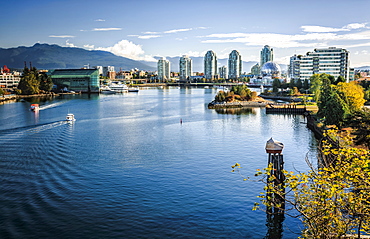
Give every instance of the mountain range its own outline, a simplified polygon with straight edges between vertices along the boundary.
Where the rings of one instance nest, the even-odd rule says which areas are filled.
[[[109,52],[93,50],[91,51],[80,48],[68,47],[62,47],[57,45],[41,44],[38,43],[31,47],[26,47],[22,46],[14,48],[7,48],[9,49],[0,48],[0,66],[6,65],[10,68],[23,69],[25,61],[28,67],[29,62],[32,62],[32,65],[38,69],[77,69],[82,68],[86,65],[95,66],[114,66],[117,72],[121,67],[124,70],[129,70],[135,68],[146,70],[155,70],[156,68],[147,65],[141,62],[115,55]]]

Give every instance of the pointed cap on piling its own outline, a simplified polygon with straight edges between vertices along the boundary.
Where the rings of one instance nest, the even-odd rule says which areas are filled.
[[[272,138],[271,138],[267,141],[266,145],[265,150],[266,148],[266,153],[279,153],[279,155],[282,151],[284,147],[283,143],[275,140]]]

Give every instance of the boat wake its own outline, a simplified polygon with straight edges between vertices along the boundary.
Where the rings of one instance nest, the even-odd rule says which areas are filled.
[[[54,108],[59,106],[67,102],[68,101],[63,101],[59,102],[46,105],[41,105],[39,109],[40,111],[43,110],[51,108]]]
[[[19,134],[36,133],[40,132],[53,128],[66,124],[66,121],[58,121],[54,122],[42,124],[32,125],[27,126],[19,127],[8,129],[0,130],[0,137],[2,136],[6,136],[14,134]]]

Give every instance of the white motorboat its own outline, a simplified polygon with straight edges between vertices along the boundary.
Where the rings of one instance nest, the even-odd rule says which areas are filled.
[[[113,83],[111,84],[107,87],[110,87],[108,88],[114,91],[119,93],[126,92],[129,90],[128,86],[125,84],[119,84]]]
[[[107,86],[103,86],[105,87],[101,87],[100,92],[100,93],[105,94],[116,94],[117,92],[113,90],[109,87]]]
[[[69,123],[72,123],[77,120],[75,118],[74,115],[75,114],[70,113],[68,113],[66,117],[66,121]]]

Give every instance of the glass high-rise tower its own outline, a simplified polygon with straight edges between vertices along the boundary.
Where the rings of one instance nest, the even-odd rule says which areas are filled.
[[[217,78],[217,58],[215,53],[211,50],[205,54],[204,61],[204,74],[206,79],[210,79],[211,80]]]
[[[260,57],[260,67],[264,67],[263,66],[266,62],[273,61],[273,48],[269,47],[271,46],[265,45],[263,49],[261,50]]]
[[[158,73],[158,79],[162,81],[170,79],[170,62],[163,57],[159,60],[158,61],[157,67]]]
[[[184,81],[188,79],[188,77],[192,76],[192,59],[185,55],[181,57],[179,63],[179,70],[180,70],[179,74],[180,80]]]
[[[231,79],[237,79],[241,75],[242,69],[242,62],[240,53],[236,50],[234,50],[229,54],[228,67],[229,72],[228,74],[228,78]]]

